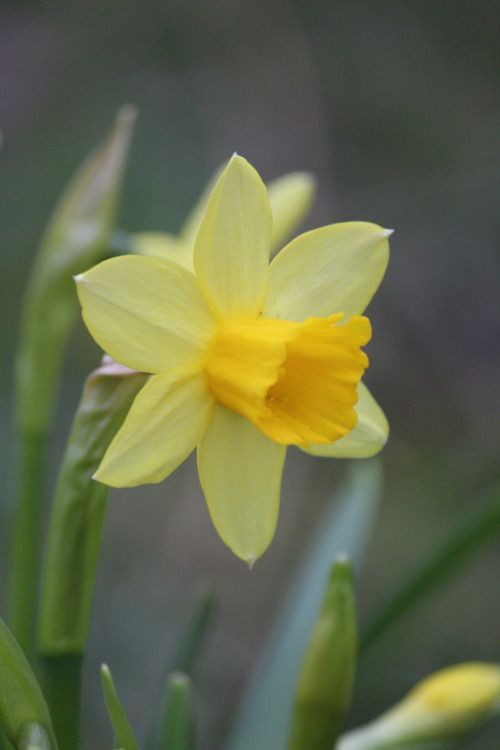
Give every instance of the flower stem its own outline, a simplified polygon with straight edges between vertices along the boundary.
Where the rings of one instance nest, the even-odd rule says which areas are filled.
[[[13,632],[29,660],[33,658],[39,571],[40,529],[44,473],[44,459],[46,438],[44,432],[33,432],[20,430],[18,440],[17,499],[13,512],[13,526],[9,566],[10,576],[9,599],[9,618]]]
[[[83,654],[60,654],[60,655],[41,656],[42,682],[45,696],[51,716],[56,737],[60,750],[78,750],[80,746],[81,700],[81,682],[83,662],[84,658]]]
[[[395,622],[414,606],[450,577],[485,544],[500,533],[500,482],[495,481],[475,503],[473,512],[468,516],[452,531],[448,537],[416,570],[384,606],[368,626],[361,640],[360,647],[362,652],[369,649],[376,640]]]

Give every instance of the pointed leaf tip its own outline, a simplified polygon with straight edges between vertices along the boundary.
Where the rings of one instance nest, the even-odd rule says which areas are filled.
[[[103,691],[109,718],[113,727],[115,737],[114,744],[114,748],[123,748],[123,750],[138,750],[138,746],[127,716],[119,699],[109,667],[105,663],[101,667],[101,674]]]

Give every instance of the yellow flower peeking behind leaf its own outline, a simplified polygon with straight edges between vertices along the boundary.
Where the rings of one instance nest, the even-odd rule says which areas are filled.
[[[273,225],[271,243],[271,257],[279,250],[305,218],[312,204],[316,189],[315,177],[307,172],[292,172],[273,180],[267,187],[273,218]],[[173,260],[193,272],[193,253],[196,236],[207,207],[210,196],[220,173],[219,169],[206,187],[192,210],[186,219],[178,236],[162,232],[143,232],[130,235],[129,244],[130,252]]]
[[[200,480],[216,530],[235,554],[250,564],[263,554],[273,538],[278,515],[281,478],[287,445],[295,445],[316,456],[365,457],[377,453],[387,440],[388,426],[382,411],[360,381],[369,360],[361,349],[371,338],[369,319],[360,315],[378,287],[387,267],[389,232],[371,223],[357,222],[331,225],[303,234],[288,244],[269,265],[273,219],[267,191],[255,169],[244,159],[235,155],[221,174],[212,191],[194,245],[194,273],[170,260],[156,257],[125,256],[107,260],[76,278],[85,323],[97,343],[119,363],[153,375],[136,398],[125,422],[107,450],[95,479],[118,488],[163,480],[197,447]]]

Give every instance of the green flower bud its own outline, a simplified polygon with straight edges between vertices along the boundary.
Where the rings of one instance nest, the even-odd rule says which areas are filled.
[[[337,560],[332,569],[320,613],[310,639],[299,675],[288,750],[331,750],[340,732],[345,715],[350,706],[356,659],[357,639],[355,605],[351,567],[347,560]]]

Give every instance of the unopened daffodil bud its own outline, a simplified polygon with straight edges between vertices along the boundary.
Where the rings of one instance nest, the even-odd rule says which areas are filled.
[[[298,680],[288,750],[332,750],[334,743],[340,732],[344,718],[350,705],[352,692],[357,650],[357,631],[352,572],[349,562],[344,559],[338,559],[333,566],[327,586],[322,606],[305,654]]]
[[[447,747],[483,726],[488,720],[500,713],[500,666],[486,663],[465,663],[439,671],[419,683],[401,702],[370,725],[344,735],[337,750],[389,750],[393,748],[411,748],[415,750],[424,750],[431,747]]]

